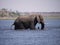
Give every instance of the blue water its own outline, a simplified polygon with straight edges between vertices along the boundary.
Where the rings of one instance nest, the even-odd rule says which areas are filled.
[[[58,19],[50,20],[52,19],[49,19],[45,20],[45,29],[43,30],[37,30],[39,29],[33,30],[28,29],[26,30],[16,30],[18,31],[14,30],[14,25],[12,28],[11,25],[13,24],[14,20],[0,20],[0,45],[60,45],[60,20]],[[36,26],[36,29],[39,25],[38,23]]]

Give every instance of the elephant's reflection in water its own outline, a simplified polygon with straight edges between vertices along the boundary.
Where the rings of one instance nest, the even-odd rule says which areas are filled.
[[[37,23],[41,24],[41,29],[44,29],[44,20],[42,16],[40,15],[23,15],[22,17],[22,15],[18,17],[15,21],[13,25],[16,26],[14,28],[15,30],[20,29],[30,29],[34,30]],[[38,28],[39,28],[39,27],[38,26]]]

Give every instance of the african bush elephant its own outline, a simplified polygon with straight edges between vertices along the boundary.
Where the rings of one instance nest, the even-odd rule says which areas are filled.
[[[20,15],[15,21],[13,25],[15,25],[15,29],[14,27],[15,30],[20,29],[26,29],[30,28],[31,29],[35,29],[35,25],[38,23],[42,24],[41,25],[41,29],[44,29],[44,20],[42,16],[40,15]]]

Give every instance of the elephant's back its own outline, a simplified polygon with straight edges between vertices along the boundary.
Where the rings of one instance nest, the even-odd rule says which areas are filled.
[[[16,20],[25,21],[32,21],[34,19],[29,15],[23,15],[19,16]]]

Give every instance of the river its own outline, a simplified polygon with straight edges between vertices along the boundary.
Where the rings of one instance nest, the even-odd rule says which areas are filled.
[[[13,24],[14,20],[0,20],[0,45],[60,45],[60,20],[58,19],[52,19],[54,20],[50,19],[46,19],[48,20],[45,20],[45,29],[43,30],[37,30],[39,29],[33,30],[28,29],[26,30],[16,30],[18,31],[14,30],[14,25],[12,28],[11,25]],[[37,24],[36,28],[40,25],[38,24]]]

